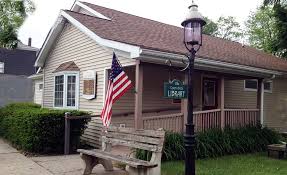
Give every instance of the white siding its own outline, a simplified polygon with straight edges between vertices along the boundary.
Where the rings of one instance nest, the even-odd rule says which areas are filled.
[[[52,72],[61,64],[68,61],[74,61],[80,69],[80,84],[79,107],[80,110],[92,111],[96,114],[100,114],[102,108],[103,102],[104,71],[104,69],[110,67],[112,59],[112,51],[99,45],[93,40],[80,31],[74,26],[67,24],[59,38],[46,61],[44,69],[44,96],[43,107],[53,107],[53,103],[54,75]],[[97,95],[96,99],[91,100],[87,100],[82,97],[83,85],[82,77],[85,70],[95,70],[97,73]],[[119,60],[123,66],[128,65],[135,62],[135,60],[119,56]],[[126,105],[122,103],[123,107]]]

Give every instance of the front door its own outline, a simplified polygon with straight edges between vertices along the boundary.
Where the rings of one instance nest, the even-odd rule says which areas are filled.
[[[217,101],[218,93],[217,95],[218,80],[214,78],[203,78],[203,91],[202,96],[203,110],[206,110],[217,109],[218,106]]]

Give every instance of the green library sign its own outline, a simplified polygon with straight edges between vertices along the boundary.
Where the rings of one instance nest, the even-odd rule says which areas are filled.
[[[165,98],[176,99],[183,99],[187,98],[187,86],[182,83],[181,81],[174,79],[173,81],[169,83],[167,82],[164,83],[164,96]]]

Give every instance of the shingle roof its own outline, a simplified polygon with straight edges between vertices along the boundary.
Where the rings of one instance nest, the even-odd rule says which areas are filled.
[[[102,38],[138,46],[145,49],[149,49],[166,52],[181,54],[186,54],[186,49],[183,43],[183,30],[182,28],[170,25],[144,18],[121,12],[111,9],[88,3],[82,2],[83,3],[96,11],[111,19],[112,20],[107,20],[67,10],[66,12],[78,21]],[[197,55],[198,57],[215,60],[232,63],[280,71],[287,71],[287,61],[281,59],[248,46],[241,47],[243,44],[205,35],[203,37],[203,45]]]
[[[63,63],[54,71],[52,72],[54,73],[64,71],[78,71],[80,70],[78,66],[72,61],[67,62]]]
[[[17,49],[12,50],[3,48],[0,48],[0,62],[4,62],[4,74],[19,75],[27,75],[27,76],[31,75],[36,72],[35,69],[34,65],[36,58],[36,51],[21,50]]]

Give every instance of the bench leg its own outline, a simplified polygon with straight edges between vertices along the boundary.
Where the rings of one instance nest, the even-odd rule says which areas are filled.
[[[147,169],[143,169],[143,168],[138,169],[133,167],[127,166],[127,170],[129,174],[130,175],[151,175],[153,174],[149,174]]]
[[[85,164],[85,168],[83,174],[83,175],[87,175],[91,174],[94,167],[98,164],[102,164],[104,167],[106,171],[113,171],[113,166],[111,161],[95,157],[83,154],[81,154],[81,157]]]
[[[98,163],[98,159],[95,157],[93,157],[88,155],[82,154],[80,155],[85,164],[85,168],[83,174],[83,175],[87,175],[91,174],[93,169]]]
[[[113,171],[113,166],[111,161],[110,160],[100,159],[99,160],[99,164],[102,164],[104,167],[106,171]]]

